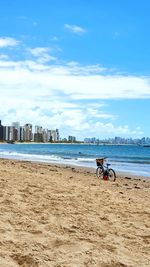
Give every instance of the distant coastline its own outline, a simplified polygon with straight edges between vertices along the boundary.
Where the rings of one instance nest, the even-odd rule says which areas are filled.
[[[103,146],[137,146],[146,147],[150,147],[150,145],[133,144],[118,144],[102,143],[99,144],[90,142],[89,143],[80,141],[78,142],[72,142],[74,143],[68,142],[36,142],[32,141],[30,142],[26,142],[10,141],[0,141],[0,145],[3,144],[30,144],[34,145],[35,144],[40,144],[45,145],[43,144],[58,145],[56,144],[61,145],[62,144],[69,145],[88,145]]]

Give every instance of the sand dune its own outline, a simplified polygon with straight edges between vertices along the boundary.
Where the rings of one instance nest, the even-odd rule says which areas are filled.
[[[74,168],[67,166],[61,166],[49,165],[27,162],[15,161],[0,159],[0,267],[16,267],[20,266],[25,267],[80,267],[85,266],[89,267],[94,266],[110,267],[139,266],[150,266],[150,180],[139,179],[122,176],[117,177],[116,182],[105,181],[97,179],[93,170]]]

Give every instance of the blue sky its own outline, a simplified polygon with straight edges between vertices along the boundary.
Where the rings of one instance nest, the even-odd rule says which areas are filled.
[[[72,134],[81,140],[87,137],[93,137],[104,138],[117,136],[139,138],[150,135],[149,117],[150,105],[150,1],[146,0],[71,0],[21,0],[1,0],[0,5],[0,117],[4,125],[8,125],[17,120],[22,124],[29,123],[51,129],[59,128],[62,138]]]

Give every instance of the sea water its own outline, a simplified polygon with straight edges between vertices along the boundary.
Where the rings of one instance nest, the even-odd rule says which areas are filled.
[[[79,166],[95,168],[96,170],[96,158],[107,157],[106,162],[110,163],[112,168],[117,172],[124,172],[144,176],[150,176],[150,147],[146,147],[133,145],[105,145],[83,144],[36,144],[0,144],[0,158],[5,158],[21,160],[41,162],[50,163],[60,163],[62,164]]]

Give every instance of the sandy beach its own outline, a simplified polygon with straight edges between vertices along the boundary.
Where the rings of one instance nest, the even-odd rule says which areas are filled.
[[[96,179],[95,170],[76,168],[69,166],[60,166],[1,159],[0,162],[0,267],[16,267],[20,266],[25,267],[80,267],[85,266],[89,267],[94,266],[106,267],[143,266],[150,266],[150,180],[138,177],[134,177],[123,175],[117,175],[116,182],[105,181]]]

